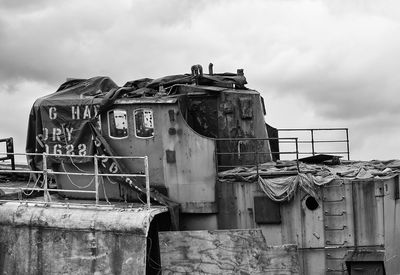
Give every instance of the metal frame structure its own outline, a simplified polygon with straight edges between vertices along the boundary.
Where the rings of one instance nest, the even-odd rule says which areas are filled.
[[[14,150],[13,139],[11,136],[10,138],[6,138],[0,139],[0,143],[3,143],[3,141],[6,145],[6,156],[0,158],[0,161],[9,160],[11,161],[11,166],[12,170],[15,170],[15,165]]]
[[[223,166],[218,164],[218,155],[225,155],[248,154],[252,154],[256,156],[256,160],[257,174],[259,169],[259,154],[296,154],[296,160],[295,158],[297,168],[297,172],[300,172],[299,161],[299,148],[298,146],[299,142],[297,137],[286,137],[284,138],[220,138],[214,139],[215,141],[216,169],[218,173],[220,167],[233,167],[231,168],[237,167],[237,165]],[[257,152],[259,151],[251,152],[218,152],[217,149],[218,148],[217,143],[220,141],[237,141],[239,145],[240,142],[247,141],[272,141],[270,140],[287,141],[287,143],[295,143],[295,151],[282,151],[276,152],[272,151],[268,152]],[[243,166],[255,166],[253,165],[240,165]]]
[[[310,154],[314,156],[316,154],[337,154],[346,155],[348,160],[350,160],[349,136],[349,132],[348,128],[286,128],[282,129],[278,129],[278,133],[281,132],[310,132],[310,140],[298,140],[298,144],[311,144],[311,152],[299,152],[299,154]],[[346,151],[326,152],[321,151],[315,152],[315,143],[346,143]],[[345,139],[334,140],[315,140],[315,132],[320,132],[322,131],[337,131],[344,132],[346,137]]]
[[[32,188],[28,187],[24,188],[20,187],[19,188],[13,187],[1,187],[1,189],[8,190],[14,190],[43,191],[44,193],[44,202],[41,202],[47,204],[54,203],[50,201],[50,192],[63,192],[86,193],[90,193],[95,194],[96,199],[95,202],[95,206],[100,206],[99,201],[99,177],[104,176],[113,177],[117,176],[140,177],[145,177],[146,187],[146,205],[148,209],[151,207],[150,192],[149,169],[148,156],[138,157],[140,156],[112,156],[113,159],[142,159],[144,163],[144,174],[120,174],[100,173],[98,167],[98,160],[104,158],[110,158],[111,156],[87,155],[85,156],[60,154],[52,154],[44,153],[40,154],[34,153],[9,153],[14,157],[15,155],[36,156],[42,156],[43,160],[43,167],[42,171],[24,170],[0,170],[0,173],[9,173],[14,174],[18,173],[41,174],[43,175],[43,188]],[[94,176],[95,186],[95,191],[87,190],[76,190],[54,189],[48,189],[48,175],[61,175]],[[54,157],[83,158],[93,158],[94,168],[94,173],[80,172],[56,172],[47,168],[47,157]],[[34,203],[41,203],[36,201],[31,201]],[[83,203],[78,205],[84,205]],[[63,203],[55,203],[59,204]]]

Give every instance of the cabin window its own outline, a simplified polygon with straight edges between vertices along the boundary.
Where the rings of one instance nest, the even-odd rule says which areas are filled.
[[[138,109],[134,111],[135,131],[135,133],[136,137],[143,138],[150,138],[154,136],[154,128],[153,111],[150,109]]]
[[[124,138],[128,136],[127,111],[123,110],[117,109],[108,112],[108,120],[109,136],[113,138]]]

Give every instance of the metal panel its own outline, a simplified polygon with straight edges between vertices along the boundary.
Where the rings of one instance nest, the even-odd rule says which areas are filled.
[[[102,210],[98,208],[90,209],[62,208],[49,206],[43,207],[21,204],[17,202],[11,202],[0,205],[0,274],[146,274],[147,236],[151,221],[155,215],[167,211],[164,207],[147,210],[142,209],[112,209]]]
[[[165,157],[160,158],[158,161],[162,167],[164,176],[164,180],[169,190],[169,195],[171,199],[179,202],[215,202],[215,186],[216,172],[214,156],[215,152],[214,140],[200,135],[190,128],[184,119],[178,107],[174,105],[165,110],[166,114],[172,108],[175,112],[176,119],[171,122],[168,115],[161,117],[159,126],[165,134],[161,136],[162,142],[163,150],[175,151],[176,163],[169,163]],[[176,135],[168,135],[168,130],[171,126],[178,130]]]
[[[324,230],[323,211],[322,202],[316,198],[318,200],[319,206],[314,210],[308,209],[305,203],[308,196],[302,193],[301,210],[301,234],[299,247],[306,248],[325,247],[324,240]]]
[[[354,244],[352,210],[352,193],[351,184],[346,184],[341,180],[335,180],[322,188],[324,201],[323,201],[324,213],[325,246],[349,246]]]
[[[280,224],[281,222],[280,207],[280,203],[273,201],[264,195],[263,197],[254,197],[254,208],[255,222],[261,224]]]
[[[363,246],[380,245],[384,245],[384,221],[382,189],[383,189],[381,181],[375,181],[371,179],[369,180],[361,180],[353,181],[353,204],[356,238],[357,241],[356,245]]]
[[[267,246],[264,238],[260,230],[221,230],[217,231],[193,231],[171,232],[160,232],[159,234],[161,253],[161,262],[163,274],[288,274],[299,274],[299,264],[298,260],[297,249],[295,245],[272,246]]]

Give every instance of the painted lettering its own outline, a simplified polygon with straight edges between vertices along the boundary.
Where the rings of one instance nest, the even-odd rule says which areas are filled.
[[[68,128],[65,128],[67,135],[67,140],[69,143],[72,139],[72,134],[73,130],[72,126],[71,128],[66,127]]]
[[[50,152],[50,150],[48,145],[46,143],[44,147],[45,149],[45,151],[48,155]]]
[[[53,153],[56,154],[62,154],[61,148],[63,147],[59,144],[55,144],[57,145],[54,145],[53,149]]]
[[[106,163],[108,162],[109,158],[101,158],[101,164],[104,168],[108,168],[107,167]],[[104,154],[102,154],[102,156],[107,156]]]
[[[45,142],[48,138],[48,132],[49,134],[48,128],[43,128],[43,139]]]
[[[57,118],[56,107],[50,107],[49,110],[49,117],[52,121],[53,120]]]
[[[78,154],[81,156],[85,156],[87,154],[86,149],[86,144],[79,144],[78,147],[78,151],[79,149]]]
[[[91,116],[90,108],[87,104],[84,109],[83,119],[87,119],[92,117]]]
[[[66,146],[66,155],[75,155],[74,150],[74,146],[71,144],[70,144]]]
[[[113,161],[109,168],[109,171],[112,173],[116,173],[118,172],[118,168],[116,163],[114,162]]]
[[[61,138],[60,137],[62,133],[62,130],[59,128],[53,128],[53,133],[52,140],[55,141],[61,141]]]
[[[80,118],[80,111],[79,106],[71,106],[71,118],[74,120],[79,120]]]

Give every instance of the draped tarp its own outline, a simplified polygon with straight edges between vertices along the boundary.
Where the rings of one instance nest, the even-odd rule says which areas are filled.
[[[111,92],[115,91],[119,88],[112,80],[107,77],[97,77],[86,80],[76,80],[65,83],[54,93],[36,100],[31,110],[29,118],[28,131],[26,149],[26,153],[41,153],[75,155],[93,155],[95,151],[94,142],[91,125],[99,128],[98,116],[101,104],[104,104],[104,97]],[[28,156],[28,164],[32,170],[42,170],[42,158],[39,156]],[[73,158],[77,162],[83,162],[89,160],[84,158]],[[60,160],[60,158],[50,158],[51,162],[55,162]]]
[[[271,200],[278,201],[290,201],[299,189],[314,197],[318,197],[318,193],[316,189],[335,180],[352,179],[385,178],[390,178],[400,174],[400,160],[396,160],[382,161],[374,160],[372,161],[343,161],[338,165],[311,164],[299,163],[300,172],[297,171],[297,165],[295,161],[286,161],[270,162],[261,164],[257,167],[239,167],[218,173],[219,181],[242,182],[258,182],[261,189]]]

